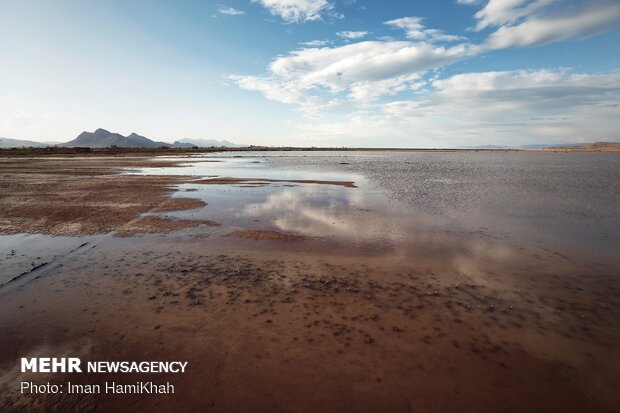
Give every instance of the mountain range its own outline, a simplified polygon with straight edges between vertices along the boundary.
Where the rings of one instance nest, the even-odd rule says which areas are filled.
[[[200,139],[199,139],[182,139],[174,142],[173,146],[178,147],[237,147],[241,147],[244,145],[239,145],[234,143],[227,140]]]
[[[113,147],[126,148],[155,148],[164,147],[187,148],[200,147],[204,148],[217,147],[241,147],[245,145],[239,145],[226,140],[200,139],[185,139],[177,140],[172,144],[160,141],[155,141],[135,133],[125,136],[99,128],[93,132],[84,131],[74,139],[65,143],[38,142],[26,140],[0,138],[0,148],[49,147],[47,146],[105,148]],[[516,146],[487,145],[462,147],[462,149],[559,149],[573,150],[577,149],[586,150],[613,151],[620,150],[620,142],[594,142],[596,143],[570,144],[535,144]]]
[[[44,147],[48,146],[46,143],[23,140],[4,138],[0,138],[0,148],[6,148],[29,147]]]
[[[105,148],[114,146],[124,148],[144,148],[167,147],[172,146],[168,143],[164,142],[157,142],[135,133],[125,136],[117,133],[113,133],[101,128],[93,132],[82,132],[78,137],[73,140],[61,145],[67,147],[80,147]]]
[[[243,146],[224,140],[183,139],[176,141],[172,144],[160,141],[155,141],[135,133],[125,136],[100,128],[92,132],[85,131],[81,133],[74,139],[65,143],[57,143],[51,144],[33,141],[3,138],[0,138],[0,148],[39,147],[55,146],[64,147],[79,147],[102,148],[114,147],[125,148],[148,148],[171,147],[185,148],[200,147],[238,147]]]

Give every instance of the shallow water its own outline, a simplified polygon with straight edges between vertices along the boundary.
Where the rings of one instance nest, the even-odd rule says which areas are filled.
[[[201,177],[218,177],[297,180],[352,181],[357,189],[331,185],[278,182],[258,184],[240,183],[225,185],[184,184],[174,196],[198,197],[208,203],[205,208],[173,214],[178,217],[209,219],[234,228],[255,228],[272,229],[362,245],[379,243],[404,244],[426,235],[435,238],[442,234],[464,234],[505,243],[519,243],[615,264],[620,263],[617,252],[620,245],[620,156],[609,154],[506,152],[272,152],[223,153],[188,158],[183,168],[145,168],[139,174],[177,174]]]

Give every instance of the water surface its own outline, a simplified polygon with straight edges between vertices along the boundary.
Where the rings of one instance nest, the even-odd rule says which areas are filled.
[[[209,204],[202,209],[180,212],[176,216],[214,220],[230,227],[275,229],[314,237],[321,237],[359,244],[369,243],[406,244],[424,237],[436,238],[442,234],[463,234],[504,243],[521,243],[617,264],[617,251],[620,243],[620,156],[615,154],[581,153],[488,152],[333,152],[267,152],[223,153],[188,157],[183,168],[145,168],[139,174],[186,174],[201,178],[247,178],[281,180],[352,181],[357,188],[290,182],[246,182],[228,185],[184,184],[175,196],[199,197]]]

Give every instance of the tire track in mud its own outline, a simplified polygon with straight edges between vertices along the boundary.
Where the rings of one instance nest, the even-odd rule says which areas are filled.
[[[21,273],[17,275],[0,285],[0,297],[2,294],[3,289],[13,286],[17,287],[27,283],[44,275],[52,269],[56,269],[62,267],[62,260],[70,257],[91,243],[92,242],[84,242],[77,247],[62,255],[55,259],[48,262],[44,262],[27,271]]]

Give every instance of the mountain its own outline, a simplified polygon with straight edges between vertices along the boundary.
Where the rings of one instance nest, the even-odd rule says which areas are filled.
[[[35,147],[45,147],[49,145],[41,142],[37,142],[26,140],[20,140],[16,139],[0,138],[0,148],[6,149],[7,148],[12,148]]]
[[[83,132],[75,139],[62,145],[66,147],[80,147],[105,148],[113,146],[125,148],[155,148],[164,146],[167,147],[172,146],[168,143],[164,142],[157,142],[143,136],[133,133],[127,136],[122,135],[117,133],[113,133],[101,128],[93,132]]]
[[[193,148],[198,146],[191,143],[188,143],[179,141],[175,141],[173,144],[173,147],[178,148]]]
[[[154,141],[144,136],[139,135],[135,133],[125,136],[100,128],[92,132],[85,131],[81,133],[74,139],[65,143],[46,143],[23,140],[0,138],[0,148],[44,147],[51,146],[74,147],[107,148],[114,146],[122,148],[145,148],[172,147],[182,148],[203,147],[241,147],[244,145],[238,145],[232,142],[225,140],[191,139],[184,139],[176,141],[173,145],[165,142]]]
[[[178,147],[241,147],[244,145],[239,145],[229,141],[225,140],[201,139],[183,139],[174,142],[173,146]]]

